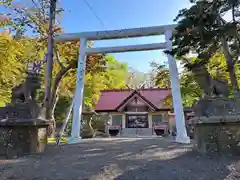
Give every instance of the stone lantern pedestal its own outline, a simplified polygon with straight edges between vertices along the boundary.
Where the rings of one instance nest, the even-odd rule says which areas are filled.
[[[240,155],[240,116],[226,116],[224,117],[220,116],[217,116],[213,117],[203,118],[199,117],[198,119],[199,119],[198,123],[196,123],[195,128],[195,139],[197,143],[197,148],[200,152],[205,153],[216,153],[223,154]]]
[[[0,156],[4,156],[8,158],[12,158],[35,153],[39,153],[43,152],[46,146],[47,142],[47,129],[49,122],[39,118],[40,111],[40,107],[34,102],[30,102],[28,103],[22,103],[12,104],[6,107],[0,109],[1,118],[0,121]]]

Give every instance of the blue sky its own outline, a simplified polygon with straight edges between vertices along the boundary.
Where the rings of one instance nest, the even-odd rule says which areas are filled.
[[[65,9],[62,19],[62,25],[66,33],[67,32],[80,32],[85,31],[108,30],[139,27],[162,25],[168,24],[172,24],[175,17],[180,9],[190,6],[189,0],[87,0],[95,12],[100,18],[104,24],[104,27],[95,16],[83,0],[61,0],[61,4]],[[158,50],[159,51],[135,52],[121,53],[113,54],[116,59],[122,62],[126,62],[135,69],[146,72],[150,70],[149,63],[150,61],[162,62],[166,61],[166,57],[164,56],[163,52]],[[164,38],[159,36],[159,37],[136,38],[96,42],[95,46],[111,46],[135,44],[159,42],[163,42]]]

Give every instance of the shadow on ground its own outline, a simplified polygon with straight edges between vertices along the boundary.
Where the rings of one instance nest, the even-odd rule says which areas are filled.
[[[130,139],[117,139],[95,140],[87,140],[75,145],[49,146],[44,154],[30,156],[14,161],[0,161],[0,180],[8,179],[29,180],[44,180],[73,180],[77,179],[88,180],[132,180],[136,179],[141,180],[186,180],[190,179],[199,180],[225,180],[240,179],[236,164],[239,158],[237,157],[226,158],[222,157],[211,157],[203,156],[193,150],[193,145],[180,145],[172,142],[168,139],[159,138],[137,139],[132,138]]]

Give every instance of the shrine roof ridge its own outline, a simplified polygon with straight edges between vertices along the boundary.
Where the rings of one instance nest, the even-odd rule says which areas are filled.
[[[129,91],[136,91],[134,90],[139,91],[143,91],[141,90],[145,91],[149,91],[153,90],[151,91],[158,90],[171,90],[171,88],[140,88],[134,89],[124,88],[120,89],[122,88],[116,89],[118,88],[114,89],[109,89],[101,90],[101,92],[114,92]]]

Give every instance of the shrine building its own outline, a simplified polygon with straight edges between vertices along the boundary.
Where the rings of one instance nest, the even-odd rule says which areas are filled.
[[[167,100],[171,99],[171,89],[167,88],[151,88],[147,89],[139,89],[135,90],[129,89],[119,89],[107,90],[101,91],[101,94],[95,110],[98,114],[103,116],[107,116],[109,120],[108,123],[108,127],[109,133],[113,136],[135,136],[137,135],[141,136],[162,135],[162,136],[171,134],[176,132],[176,125],[174,115],[171,106],[166,103]]]

